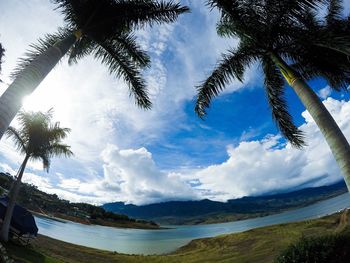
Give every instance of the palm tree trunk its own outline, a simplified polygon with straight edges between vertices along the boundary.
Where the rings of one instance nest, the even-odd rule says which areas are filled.
[[[72,34],[58,42],[36,58],[18,75],[12,83],[2,95],[0,98],[0,140],[13,119],[21,107],[23,97],[32,93],[59,61],[67,52],[81,35],[78,30],[77,33]]]
[[[332,152],[335,159],[339,166],[342,173],[349,192],[350,190],[350,148],[349,143],[331,115],[319,98],[304,80],[302,80],[300,76],[276,54],[271,54],[271,57],[274,62],[279,68],[281,72],[289,84],[293,89],[318,126],[326,140]]]
[[[0,235],[0,240],[6,242],[8,241],[9,236],[9,232],[11,220],[17,197],[21,184],[21,180],[28,160],[30,155],[26,155],[25,159],[20,167],[16,180],[9,194],[9,198],[3,223],[1,228]]]

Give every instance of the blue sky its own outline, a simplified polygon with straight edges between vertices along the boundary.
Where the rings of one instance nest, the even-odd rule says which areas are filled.
[[[23,181],[35,184],[41,189],[72,201],[83,201],[99,204],[112,201],[122,201],[138,204],[166,201],[209,198],[222,201],[246,195],[255,195],[334,183],[340,180],[341,176],[328,148],[310,117],[291,90],[287,88],[286,95],[290,110],[296,123],[307,135],[309,145],[301,151],[291,148],[279,134],[272,120],[262,84],[262,77],[259,65],[254,65],[247,69],[244,83],[233,81],[221,96],[214,100],[205,121],[200,120],[193,112],[196,92],[195,87],[210,73],[221,53],[237,44],[237,39],[221,39],[216,35],[215,26],[218,16],[215,10],[210,12],[203,1],[180,1],[191,7],[192,13],[181,16],[175,24],[157,26],[137,32],[139,41],[152,57],[152,67],[144,73],[154,106],[150,112],[137,109],[129,95],[125,83],[109,75],[107,70],[92,58],[86,58],[77,65],[68,66],[65,59],[56,67],[39,87],[24,103],[24,110],[47,110],[53,106],[55,113],[55,119],[73,130],[67,140],[76,156],[70,160],[54,159],[49,174],[42,171],[40,163],[30,163]],[[60,15],[49,1],[39,0],[26,1],[15,0],[0,2],[0,40],[7,49],[1,78],[10,83],[9,74],[30,43],[34,43],[43,34],[52,32],[63,23]],[[330,110],[348,138],[350,138],[350,129],[347,122],[350,111],[349,94],[339,94],[332,92],[324,81],[319,79],[309,82]],[[0,142],[0,169],[14,174],[22,159],[14,150],[10,140]],[[7,84],[1,84],[0,93],[5,90]]]

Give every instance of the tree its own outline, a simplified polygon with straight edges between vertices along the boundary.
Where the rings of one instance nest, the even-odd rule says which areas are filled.
[[[39,112],[27,112],[21,111],[18,115],[18,119],[20,128],[9,127],[6,132],[7,136],[12,138],[19,152],[26,156],[25,157],[19,169],[14,183],[10,190],[8,203],[4,220],[0,234],[0,239],[3,241],[8,241],[8,237],[9,229],[13,212],[20,187],[23,174],[28,161],[31,160],[38,160],[42,161],[44,169],[48,172],[49,170],[51,159],[56,156],[63,156],[68,157],[73,154],[70,149],[70,146],[61,143],[61,142],[71,130],[67,128],[62,128],[58,122],[54,123],[51,122],[52,116],[52,109],[45,113]]]
[[[313,90],[309,86],[305,81],[318,76],[325,78],[330,86],[337,90],[346,89],[350,81],[350,65],[347,54],[331,47],[332,37],[337,37],[344,42],[345,29],[340,33],[330,27],[328,22],[317,22],[315,7],[320,1],[294,0],[279,1],[275,0],[258,1],[244,0],[209,0],[209,6],[218,8],[221,13],[221,17],[216,29],[219,35],[229,37],[238,37],[240,41],[237,48],[229,51],[218,64],[212,73],[198,88],[198,95],[195,108],[196,113],[203,118],[206,114],[206,110],[210,105],[212,99],[219,94],[232,79],[243,81],[244,70],[254,62],[261,62],[265,79],[264,83],[269,104],[272,110],[272,116],[281,132],[290,142],[294,147],[301,148],[304,144],[304,135],[294,124],[291,116],[288,111],[284,95],[285,81],[291,86],[313,118],[323,134],[343,174],[347,185],[350,191],[350,147],[346,139],[330,114]],[[335,1],[331,0],[328,7],[327,21],[331,21],[334,13]],[[323,32],[328,32],[328,36],[321,37]]]
[[[38,44],[31,46],[32,50],[27,53],[27,57],[22,60],[13,74],[14,80],[0,98],[0,140],[21,106],[23,96],[30,95],[62,57],[66,55],[70,64],[78,62],[82,58],[91,54],[109,68],[110,73],[123,78],[128,85],[131,93],[135,97],[137,105],[148,110],[152,106],[146,90],[145,82],[140,73],[140,69],[150,66],[150,59],[146,52],[137,44],[133,30],[149,25],[174,22],[179,15],[189,11],[188,7],[176,3],[150,0],[52,0],[64,16],[65,26],[59,29],[56,33],[47,35],[39,40]]]

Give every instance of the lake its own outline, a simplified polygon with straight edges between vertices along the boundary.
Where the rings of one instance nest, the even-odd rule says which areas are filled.
[[[184,245],[193,239],[216,236],[218,235],[245,231],[251,229],[276,224],[292,222],[321,217],[338,211],[350,207],[350,194],[346,193],[336,197],[302,208],[274,215],[234,222],[204,225],[186,226],[166,226],[172,229],[152,230],[126,229],[108,227],[93,225],[85,225],[68,221],[57,221],[45,218],[35,217],[36,222],[39,229],[39,233],[47,236],[67,242],[94,248],[130,254],[161,254],[171,252]]]

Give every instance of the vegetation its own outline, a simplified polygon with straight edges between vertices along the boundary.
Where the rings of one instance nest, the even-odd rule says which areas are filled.
[[[339,21],[342,12],[341,1],[334,0],[329,1],[328,12],[323,22],[313,22],[319,20],[314,7],[322,1],[294,0],[281,1],[277,0],[265,1],[219,0],[208,0],[210,7],[219,9],[221,15],[217,27],[218,35],[225,37],[238,37],[240,41],[238,47],[229,51],[218,64],[212,73],[198,88],[198,95],[195,110],[200,117],[204,117],[212,99],[218,95],[232,79],[243,81],[245,69],[255,62],[259,62],[262,66],[267,99],[272,111],[272,116],[281,132],[293,146],[301,148],[304,144],[304,135],[294,124],[291,116],[288,111],[284,95],[285,81],[292,87],[321,130],[344,176],[350,191],[350,147],[346,139],[332,117],[318,97],[305,81],[317,77],[322,77],[328,82],[329,86],[336,90],[347,89],[350,82],[350,64],[347,53],[325,44],[337,38],[345,42],[349,40],[349,26],[343,26],[344,30],[337,30],[335,26],[328,26],[335,21]],[[349,25],[349,19],[344,19],[343,24]]]
[[[342,180],[341,182],[328,186],[309,188],[304,189],[287,193],[271,195],[251,197],[245,197],[238,199],[229,200],[226,202],[220,202],[208,200],[192,201],[174,201],[138,206],[130,204],[126,206],[123,202],[109,203],[102,206],[108,211],[125,214],[132,217],[155,221],[161,224],[171,224],[175,225],[182,224],[200,224],[226,222],[268,215],[308,205],[346,192],[347,190],[345,183]]]
[[[339,233],[343,232],[350,238],[349,232],[345,228],[349,226],[349,219],[346,212],[336,214],[318,219],[295,223],[277,225],[255,229],[241,233],[218,236],[218,237],[193,240],[187,245],[170,254],[149,256],[119,254],[115,252],[103,251],[71,244],[49,238],[44,236],[40,236],[28,247],[22,247],[12,244],[6,244],[9,254],[20,262],[46,262],[44,261],[32,261],[28,259],[30,254],[36,253],[38,259],[47,258],[52,258],[60,262],[102,262],[121,262],[126,263],[130,262],[155,263],[165,262],[170,263],[174,262],[195,263],[209,262],[252,263],[272,263],[277,256],[291,244],[297,241],[302,237],[314,237],[326,234]]]
[[[24,183],[23,182],[18,196],[17,203],[22,206],[39,215],[42,216],[54,217],[73,221],[85,224],[94,224],[117,227],[152,229],[156,229],[160,227],[153,222],[132,219],[125,215],[123,215],[107,212],[101,207],[83,203],[71,203],[67,200],[59,199],[56,194],[48,194],[37,189],[36,186]],[[9,189],[13,183],[14,179],[8,174],[0,173],[0,188]]]
[[[311,263],[315,262],[320,263],[345,263],[350,262],[350,253],[348,249],[350,244],[350,232],[344,233],[327,235],[316,237],[304,237],[296,243],[291,245],[277,257],[276,263]]]
[[[20,128],[19,130],[13,127],[9,127],[7,131],[7,135],[14,140],[15,145],[20,153],[26,156],[25,157],[20,167],[15,180],[9,191],[9,199],[5,215],[0,234],[0,239],[3,241],[8,241],[8,235],[13,212],[21,184],[21,180],[28,161],[31,160],[38,160],[42,161],[44,169],[48,172],[50,167],[51,158],[58,156],[63,156],[68,157],[73,154],[70,149],[70,146],[66,145],[61,142],[71,130],[67,128],[61,128],[58,122],[52,124],[52,110],[45,113],[39,112],[20,112],[18,119]]]
[[[75,63],[84,57],[91,54],[109,69],[110,73],[123,78],[128,85],[131,94],[135,97],[137,105],[146,109],[151,108],[151,103],[147,94],[145,82],[140,74],[140,70],[150,65],[150,58],[146,53],[137,43],[133,31],[148,25],[174,22],[181,13],[189,12],[188,8],[175,3],[152,0],[132,0],[128,1],[92,0],[81,1],[59,0],[53,1],[64,16],[65,25],[55,33],[47,35],[43,38],[39,39],[39,43],[31,46],[32,50],[27,53],[27,57],[22,60],[14,74],[14,81],[0,97],[0,139],[17,113],[21,106],[23,97],[32,93],[63,56],[67,54],[69,63]]]

